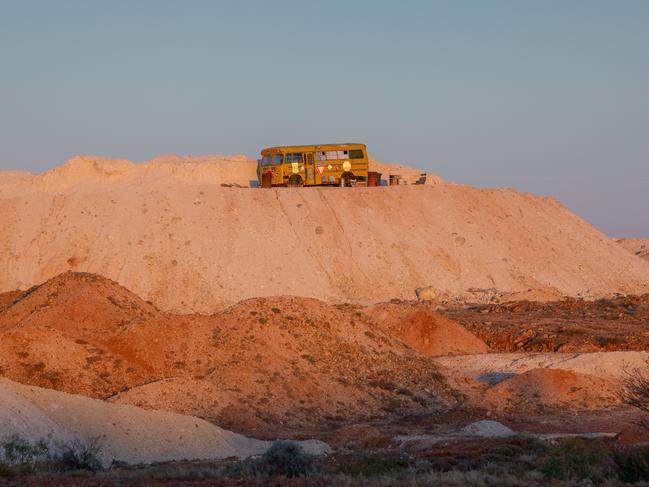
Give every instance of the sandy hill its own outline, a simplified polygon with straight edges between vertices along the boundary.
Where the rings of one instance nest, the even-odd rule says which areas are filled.
[[[504,414],[537,414],[556,410],[573,411],[599,410],[606,411],[621,407],[619,393],[624,381],[636,370],[645,375],[649,369],[649,352],[598,352],[592,353],[493,353],[458,356],[438,357],[434,360],[442,366],[450,381],[467,396],[466,403],[479,408],[484,408]]]
[[[141,182],[148,180],[175,182],[209,183],[237,187],[250,187],[257,179],[257,161],[242,155],[216,155],[194,156],[162,155],[143,163],[92,156],[77,156],[67,161],[62,165],[37,175],[24,171],[3,171],[0,186],[7,190],[21,192],[29,185],[48,192],[61,192],[88,186],[118,183]],[[420,178],[421,170],[401,164],[382,163],[370,158],[370,170],[380,171],[386,181],[391,173],[398,174],[407,182],[412,184]],[[443,184],[442,179],[434,175],[427,175],[426,185]]]
[[[459,354],[486,353],[488,348],[483,341],[457,323],[436,313],[433,306],[426,304],[398,303],[382,303],[370,307],[362,311],[373,321],[382,324],[389,330],[389,334],[396,337],[423,355],[432,356]]]
[[[401,181],[404,181],[409,184],[413,184],[418,181],[423,174],[426,174],[425,184],[428,185],[444,184],[443,179],[436,175],[432,174],[428,174],[417,168],[402,164],[387,163],[383,163],[370,157],[369,163],[370,171],[376,171],[380,173],[382,180],[389,181],[389,175],[395,175],[399,176]]]
[[[5,329],[18,325],[23,326],[49,324],[63,333],[80,338],[94,339],[103,335],[113,333],[126,326],[135,326],[145,321],[164,316],[154,306],[145,302],[115,282],[93,274],[67,272],[17,295],[13,293],[14,297],[12,303],[3,311],[0,329]]]
[[[638,256],[646,260],[649,260],[649,239],[623,238],[615,240],[623,247],[633,254]]]
[[[7,440],[15,436],[34,443],[45,440],[51,453],[74,440],[84,442],[99,437],[99,459],[105,467],[116,461],[131,464],[162,462],[177,460],[238,457],[242,458],[263,453],[271,444],[267,441],[255,440],[220,428],[201,419],[172,413],[147,411],[131,406],[115,405],[84,397],[36,387],[23,385],[4,379],[0,379],[0,439]],[[329,449],[323,442],[307,441],[301,443],[305,450],[315,454],[321,454]]]
[[[434,286],[440,295],[474,298],[479,291],[513,293],[522,298],[531,293],[593,297],[615,293],[639,293],[649,289],[649,263],[644,263],[551,199],[505,190],[486,190],[447,184],[369,188],[312,188],[267,190],[221,186],[220,166],[245,165],[245,160],[159,160],[140,165],[129,162],[78,158],[46,173],[6,184],[0,182],[0,291],[24,289],[68,270],[98,273],[113,279],[164,310],[178,312],[211,312],[246,298],[285,294],[312,297],[331,302],[378,302],[395,298],[414,298],[414,288]]]
[[[488,389],[481,400],[490,407],[508,411],[525,412],[539,412],[551,409],[586,410],[604,410],[620,405],[620,401],[617,396],[620,387],[618,383],[599,377],[566,370],[540,368],[530,370],[499,383]]]
[[[252,431],[267,424],[300,425],[439,410],[453,401],[451,392],[432,360],[416,352],[417,345],[406,332],[409,327],[404,316],[398,326],[404,331],[403,341],[391,335],[391,315],[373,317],[358,306],[332,306],[314,299],[290,297],[257,298],[244,301],[214,315],[172,315],[158,310],[114,282],[92,274],[67,272],[14,297],[0,313],[0,374],[20,382],[139,406],[201,416],[229,426]],[[434,337],[441,350],[450,342],[456,351],[477,352],[486,346],[456,324],[442,318],[429,309],[425,313],[432,329],[440,319],[448,331],[462,333],[469,344],[463,349],[450,338]],[[411,320],[413,329],[426,328],[423,306],[418,320]]]
[[[12,291],[3,293],[0,293],[0,312],[12,304],[17,299],[24,293],[16,289],[16,291]]]
[[[490,374],[519,374],[536,369],[556,369],[594,376],[620,384],[628,375],[629,371],[640,370],[644,373],[649,373],[649,352],[629,351],[577,353],[494,353],[475,355],[441,357],[435,358],[436,362],[459,374],[475,379]]]

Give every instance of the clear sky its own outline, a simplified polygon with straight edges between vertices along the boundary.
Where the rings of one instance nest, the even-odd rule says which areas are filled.
[[[142,160],[161,154],[243,153],[255,158],[262,146],[304,143],[357,141],[367,143],[371,154],[380,160],[413,164],[452,181],[482,186],[506,186],[554,197],[612,236],[649,236],[649,0],[576,0],[322,1],[294,0],[184,1],[0,0],[0,168],[43,170],[81,153]]]

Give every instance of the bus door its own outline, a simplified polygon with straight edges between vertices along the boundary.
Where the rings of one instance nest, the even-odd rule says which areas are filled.
[[[316,173],[313,156],[312,152],[302,154],[305,167],[305,171],[306,181],[307,184],[313,185],[317,184],[316,179]]]

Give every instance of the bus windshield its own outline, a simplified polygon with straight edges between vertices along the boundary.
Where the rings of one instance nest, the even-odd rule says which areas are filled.
[[[271,154],[273,155],[268,155],[263,157],[262,160],[262,165],[265,166],[278,165],[282,164],[282,155],[280,154]]]

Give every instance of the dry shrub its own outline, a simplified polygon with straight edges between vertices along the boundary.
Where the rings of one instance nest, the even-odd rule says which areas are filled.
[[[93,437],[86,441],[72,440],[68,445],[63,445],[60,451],[55,455],[54,460],[62,466],[66,470],[87,470],[92,472],[96,472],[102,469],[102,463],[100,459],[101,453],[100,437]]]
[[[622,402],[631,406],[645,413],[645,417],[640,420],[640,425],[644,428],[649,431],[649,373],[637,368],[632,371],[627,373],[623,389],[619,396]],[[649,359],[646,364],[649,366]]]

